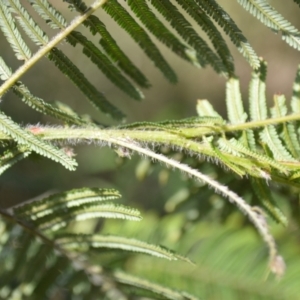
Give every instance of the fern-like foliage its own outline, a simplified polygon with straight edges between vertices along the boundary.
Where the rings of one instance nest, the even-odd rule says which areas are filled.
[[[85,143],[111,147],[122,157],[130,157],[135,153],[148,159],[146,169],[155,161],[178,171],[194,180],[194,186],[170,198],[165,205],[167,211],[179,210],[186,205],[199,215],[201,192],[210,197],[216,193],[220,199],[228,199],[228,206],[237,207],[255,227],[267,246],[269,259],[268,270],[281,278],[285,272],[285,263],[269,228],[267,215],[285,226],[289,226],[285,211],[281,206],[280,188],[292,187],[298,192],[300,185],[300,146],[299,141],[300,97],[300,68],[297,74],[293,89],[293,95],[289,109],[284,95],[274,95],[274,107],[268,108],[266,97],[267,64],[259,58],[231,16],[214,0],[175,0],[135,1],[97,0],[89,6],[82,0],[67,0],[70,9],[78,14],[69,24],[56,3],[45,0],[28,0],[36,14],[35,17],[20,0],[0,1],[0,28],[19,65],[15,71],[10,68],[4,53],[0,59],[1,98],[10,97],[4,94],[11,90],[26,104],[40,113],[57,118],[57,126],[41,125],[21,126],[0,110],[0,174],[33,153],[49,158],[72,170],[77,166],[72,151],[65,147]],[[129,222],[142,220],[138,210],[110,201],[120,198],[120,193],[113,189],[83,188],[59,193],[8,209],[0,209],[0,264],[4,266],[0,272],[0,297],[7,299],[33,299],[52,298],[66,286],[70,289],[63,298],[123,300],[130,299],[201,299],[201,293],[195,289],[196,276],[185,276],[185,282],[192,281],[185,292],[185,287],[175,290],[166,285],[157,283],[163,280],[142,275],[148,271],[144,262],[130,266],[133,260],[139,261],[128,252],[146,254],[172,261],[191,261],[161,246],[147,243],[142,238],[126,236],[130,229],[121,235],[105,231],[105,225],[115,219],[126,227]],[[81,48],[84,55],[117,87],[131,98],[139,101],[144,97],[140,88],[147,88],[151,85],[146,76],[137,68],[99,17],[92,13],[101,8],[141,49],[166,78],[172,83],[178,82],[176,74],[156,43],[161,43],[181,58],[197,67],[211,66],[216,72],[227,78],[226,90],[227,120],[219,114],[208,100],[197,100],[197,116],[185,119],[156,122],[140,122],[107,127],[99,125],[90,118],[81,117],[64,104],[51,103],[33,94],[20,78],[45,56],[66,76],[97,109],[117,119],[122,119],[125,115],[105,98],[101,87],[97,88],[60,47],[59,43],[64,40],[72,46]],[[273,31],[282,33],[283,40],[299,51],[299,31],[286,20],[265,0],[236,0],[247,10]],[[221,27],[253,69],[249,90],[249,110],[245,109],[234,67],[233,57],[220,30]],[[182,209],[183,221],[179,226],[171,226],[183,241],[188,230],[199,225]],[[256,282],[253,286],[248,282],[241,282],[251,291],[250,296],[260,297],[265,286]],[[155,221],[146,223],[154,236],[166,227]],[[98,222],[89,232],[78,232],[77,225]],[[216,176],[206,175],[207,162],[218,167]],[[275,293],[270,290],[265,299],[277,296],[287,300],[289,292]],[[54,33],[52,38],[40,26],[41,18]],[[244,293],[244,289],[234,286],[234,278],[224,284]],[[199,247],[195,244],[179,253],[187,253]],[[81,31],[80,24],[87,28],[91,36]],[[41,267],[35,271],[31,266],[37,262]],[[34,53],[29,40],[39,49]],[[209,253],[219,247],[207,247]],[[238,179],[243,184],[233,185]],[[202,295],[206,295],[207,289],[202,289]],[[23,247],[13,246],[15,241]],[[197,277],[205,274],[197,271]],[[119,257],[112,254],[117,250]],[[228,252],[228,245],[222,249]],[[161,266],[154,265],[159,271]],[[220,245],[218,239],[214,245]]]
[[[300,32],[288,21],[278,12],[265,0],[237,0],[241,5],[258,19],[264,24],[276,32],[282,33],[282,39],[286,41],[290,46],[299,50],[300,42]]]
[[[39,299],[56,288],[57,267],[65,269],[67,277],[62,276],[61,280],[66,280],[75,288],[77,283],[72,281],[74,276],[79,276],[87,285],[85,289],[79,292],[80,297],[90,297],[89,287],[97,290],[97,296],[102,294],[98,281],[101,277],[108,285],[111,280],[111,272],[96,267],[93,262],[88,262],[84,256],[89,252],[95,250],[100,251],[100,257],[103,249],[128,251],[146,254],[169,260],[189,260],[172,252],[166,248],[146,243],[139,240],[119,236],[92,234],[81,234],[57,230],[65,225],[69,225],[71,220],[79,221],[94,218],[118,218],[130,220],[140,220],[140,215],[138,211],[127,207],[105,203],[120,197],[118,191],[112,189],[84,188],[51,195],[38,201],[26,203],[14,208],[12,213],[1,209],[1,214],[4,219],[1,223],[1,232],[10,229],[13,235],[1,238],[1,253],[5,253],[11,245],[12,239],[17,239],[22,245],[22,251],[17,250],[9,257],[10,263],[2,261],[4,256],[0,257],[1,263],[5,268],[5,272],[1,272],[0,295],[8,298],[16,295],[21,298],[25,297],[33,299]],[[40,262],[47,271],[40,273],[40,278],[37,277],[37,273],[33,273],[31,268],[26,268],[19,259],[25,251],[28,256],[28,267],[31,261]],[[153,285],[149,282],[142,287],[143,290],[155,293],[163,287]],[[172,295],[176,292],[166,288],[167,299],[172,299]],[[50,264],[45,264],[45,256],[52,256]],[[43,244],[34,240],[37,236]],[[41,220],[47,219],[47,226]],[[137,284],[135,279],[129,285]],[[13,281],[17,284],[11,287]],[[22,284],[25,279],[26,285]],[[94,279],[89,279],[90,275]]]

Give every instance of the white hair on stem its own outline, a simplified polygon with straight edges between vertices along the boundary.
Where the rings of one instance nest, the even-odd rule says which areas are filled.
[[[121,138],[105,137],[101,136],[101,138],[107,139],[107,141],[122,147],[130,149],[141,155],[151,158],[165,164],[166,166],[180,170],[186,174],[203,182],[214,189],[219,194],[227,198],[230,202],[235,204],[250,220],[255,226],[269,248],[269,264],[270,270],[280,276],[284,273],[285,265],[283,259],[278,253],[275,241],[268,228],[267,223],[262,211],[259,208],[250,206],[245,200],[232,191],[228,189],[228,187],[221,184],[210,177],[187,165],[158,153],[156,153],[149,149],[141,146],[135,141],[129,138]],[[277,268],[278,261],[282,261],[281,267]]]

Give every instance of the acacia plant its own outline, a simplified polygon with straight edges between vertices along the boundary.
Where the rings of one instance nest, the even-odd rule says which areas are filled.
[[[214,0],[96,0],[91,5],[79,0],[65,0],[65,4],[76,16],[69,23],[60,9],[62,5],[61,1],[35,0],[0,0],[0,29],[19,64],[16,70],[8,64],[5,52],[0,54],[0,97],[7,102],[13,93],[32,109],[42,114],[53,117],[53,124],[19,124],[4,111],[0,110],[1,174],[18,162],[39,155],[50,159],[73,172],[78,165],[73,154],[77,145],[109,147],[126,160],[136,154],[142,157],[142,169],[158,163],[174,172],[184,173],[185,197],[170,199],[166,205],[172,213],[159,217],[144,211],[144,220],[137,209],[111,201],[121,197],[117,189],[102,187],[76,187],[12,207],[0,209],[1,220],[0,227],[0,299],[240,299],[241,293],[245,299],[293,299],[299,277],[294,272],[300,265],[296,249],[288,258],[293,262],[285,275],[284,255],[279,252],[268,224],[272,219],[284,226],[291,222],[294,229],[299,219],[299,205],[296,200],[300,185],[300,147],[299,138],[300,104],[300,68],[296,77],[291,102],[281,94],[275,95],[272,108],[267,108],[266,89],[267,63],[259,57],[229,14]],[[96,14],[101,10],[109,15],[138,45],[169,82],[176,83],[176,74],[154,41],[157,40],[180,57],[196,67],[210,66],[227,80],[225,98],[228,116],[225,120],[207,100],[197,100],[197,115],[184,119],[124,124],[124,113],[107,99],[100,89],[93,84],[60,47],[62,42],[81,48],[84,55],[119,89],[135,100],[143,99],[142,89],[151,87],[145,70],[139,70],[113,36],[114,32]],[[117,125],[107,126],[103,120],[80,115],[62,102],[49,102],[33,94],[21,79],[41,58],[46,58],[57,67],[57,72],[62,72],[95,108],[114,119]],[[282,39],[296,51],[300,51],[300,32],[265,0],[236,0],[240,5],[266,26],[281,35]],[[224,36],[226,34],[253,70],[249,90],[249,110],[245,109],[235,71],[235,63]],[[191,217],[190,211],[211,210],[198,205],[215,194],[229,201],[222,209],[222,226],[217,228],[213,218],[208,223],[198,215]],[[94,220],[89,232],[82,232],[80,226],[88,220]],[[275,281],[271,275],[266,282],[261,279],[267,269],[282,281]],[[56,33],[50,36],[43,31],[45,24]],[[244,221],[244,226],[233,221],[225,223],[231,217]],[[282,238],[277,242],[284,250],[287,240]],[[263,240],[253,235],[252,226]],[[300,0],[294,0],[295,7],[300,6]],[[140,226],[133,225],[132,221],[140,221]],[[163,263],[161,259],[172,261]]]

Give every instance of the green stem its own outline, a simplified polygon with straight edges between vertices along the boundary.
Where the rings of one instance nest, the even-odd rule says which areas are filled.
[[[224,132],[241,131],[241,130],[254,129],[260,127],[264,127],[270,125],[275,125],[285,123],[287,122],[298,121],[300,120],[300,113],[295,113],[297,114],[290,114],[290,115],[273,118],[262,120],[248,122],[241,124],[235,124],[227,125],[223,127]]]
[[[189,128],[181,128],[177,133],[175,128],[171,132],[163,130],[151,129],[143,130],[142,128],[122,129],[115,128],[105,129],[92,127],[86,128],[87,127],[77,128],[66,128],[60,127],[54,128],[41,126],[39,132],[35,134],[45,140],[62,140],[66,141],[75,139],[78,140],[98,140],[104,137],[106,140],[112,137],[123,137],[140,140],[141,141],[157,143],[174,143],[179,145],[177,146],[185,146],[179,141],[193,142],[192,138],[200,138],[207,135],[213,135],[223,133],[253,129],[270,125],[276,125],[288,122],[296,121],[300,121],[300,114],[292,114],[286,116],[266,119],[266,120],[253,121],[240,124],[231,124],[211,127],[203,125],[204,126],[197,126]],[[1,132],[0,133],[0,140],[7,141],[13,140],[8,136]]]
[[[69,26],[55,36],[44,46],[39,49],[33,56],[14,72],[10,78],[4,82],[0,88],[0,96],[7,92],[20,78],[22,76],[38,61],[43,57],[53,48],[64,39],[77,27],[81,24],[94,12],[99,8],[104,5],[107,0],[96,0],[83,14],[74,18],[71,22]]]

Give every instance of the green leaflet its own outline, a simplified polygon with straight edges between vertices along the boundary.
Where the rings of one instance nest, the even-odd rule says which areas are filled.
[[[34,109],[46,115],[50,115],[59,119],[68,124],[85,125],[87,122],[82,119],[78,116],[72,115],[60,109],[56,108],[50,104],[43,101],[42,99],[32,95],[26,86],[20,82],[17,82],[13,87],[13,91],[28,105]],[[0,79],[7,80],[12,74],[11,70],[7,66],[0,56]]]
[[[120,205],[116,205],[112,203],[102,203],[119,198],[120,196],[119,192],[113,189],[87,188],[82,188],[55,194],[41,200],[30,203],[26,203],[18,207],[14,208],[15,215],[22,219],[24,219],[38,227],[42,230],[47,230],[54,231],[66,226],[73,220],[77,221],[95,218],[115,218],[132,220],[137,221],[141,219],[140,214],[137,210]]]
[[[29,156],[30,152],[31,153],[26,146],[23,146],[19,147],[14,147],[7,150],[0,156],[0,175],[4,172],[9,168],[19,161]]]
[[[83,52],[86,56],[90,58],[93,63],[117,86],[131,97],[134,99],[139,100],[143,98],[143,94],[128,81],[102,51],[95,46],[91,41],[87,39],[84,35],[77,31],[72,31],[66,40],[74,47],[79,43],[83,46]],[[62,30],[66,28],[67,23],[60,13],[56,10],[45,0],[41,1],[33,0],[31,2],[33,6],[46,22],[54,29],[58,29]]]
[[[265,90],[266,64],[265,62],[261,62],[261,67],[259,71],[254,72],[251,80],[249,93],[250,107],[250,116],[253,121],[260,120],[265,120],[267,117],[267,110]],[[259,133],[259,135],[263,143],[267,144],[273,155],[276,160],[287,161],[295,161],[295,160],[284,146],[281,141],[275,127],[273,125],[269,125],[264,127]]]
[[[60,246],[69,251],[84,252],[88,251],[91,248],[96,249],[100,248],[104,248],[120,250],[126,250],[126,251],[142,253],[162,258],[169,260],[182,260],[189,261],[189,260],[176,254],[165,248],[160,246],[151,244],[138,240],[119,236],[105,235],[94,235],[72,234],[58,234],[55,238],[55,240]]]
[[[297,136],[295,124],[291,123],[285,123],[282,125],[283,129],[281,135],[284,142],[286,146],[289,151],[293,156],[295,159],[299,160],[300,156],[300,145],[298,140],[298,136]],[[282,95],[274,95],[274,99],[275,105],[272,109],[271,107],[271,113],[272,117],[276,117],[285,116],[287,113],[286,100],[284,96]]]
[[[126,125],[119,126],[118,129],[128,129],[141,131],[148,130],[152,130],[161,131],[166,133],[170,133],[174,135],[174,137],[179,136],[186,138],[195,138],[200,137],[208,133],[214,134],[214,128],[216,132],[223,130],[222,129],[222,125],[224,125],[224,121],[221,117],[209,116],[204,117],[193,117],[180,120],[169,120],[156,123],[152,122],[138,122]],[[162,136],[162,140],[167,140],[167,138]]]
[[[97,108],[117,119],[123,118],[125,116],[119,110],[107,101],[103,94],[98,91],[87,79],[84,75],[61,51],[54,47],[48,56],[62,72],[69,77],[71,81],[75,84],[90,101]],[[10,5],[14,13],[17,14],[17,18],[20,24],[24,29],[26,34],[38,45],[46,45],[48,42],[48,37],[34,21],[29,15],[27,11],[23,8],[18,0],[12,0]],[[49,111],[50,114],[56,117],[63,115],[62,112],[58,113],[55,109],[51,108],[47,104],[43,105],[43,103],[37,99],[27,97],[27,101],[31,98],[30,105],[35,100],[34,108],[40,111]],[[49,14],[57,23],[54,24],[65,24],[56,12],[53,7]],[[64,121],[68,120],[67,123],[73,123],[78,124],[79,120],[70,121],[70,116],[62,116],[62,120]],[[45,11],[39,8],[42,12]]]
[[[99,33],[102,37],[99,42],[100,44],[106,52],[106,53],[128,76],[142,87],[147,88],[151,86],[148,80],[144,75],[133,63],[118,45],[116,40],[112,36],[106,28],[104,23],[95,15],[91,15],[83,24],[84,25],[89,28],[89,29],[93,35]],[[86,5],[83,1],[70,0],[67,2],[71,2],[73,8],[82,13],[85,12],[88,7]]]
[[[265,80],[266,78],[267,66],[266,62],[262,61],[261,65],[259,70],[252,73],[252,76],[249,87],[249,94],[250,114],[251,120],[255,121],[258,120],[263,120],[267,118],[267,114],[266,95],[265,96],[266,89]]]
[[[79,206],[69,207],[65,207],[62,205],[61,209],[58,209],[54,212],[50,214],[40,217],[36,213],[28,217],[28,221],[31,222],[42,231],[56,231],[62,228],[67,226],[72,221],[81,221],[90,219],[101,218],[126,219],[124,220],[140,221],[141,217],[138,210],[121,205],[117,205],[112,203],[107,203],[103,204],[99,203],[86,203]]]
[[[245,123],[247,118],[247,114],[244,110],[241,94],[239,86],[239,80],[235,78],[232,78],[227,81],[226,88],[226,103],[229,121],[233,124]]]
[[[20,60],[28,60],[31,56],[31,52],[30,50],[22,38],[20,33],[16,26],[12,16],[9,9],[8,8],[6,3],[3,3],[6,1],[0,1],[0,27],[8,42],[10,43],[11,47],[15,53],[16,57]]]
[[[2,58],[1,56],[0,58],[0,79],[4,81],[8,79],[11,75],[12,74],[12,70],[8,67]]]
[[[294,0],[294,2],[298,4],[300,7],[300,0]]]
[[[24,7],[21,5],[20,0],[9,0],[9,5],[12,12],[16,14],[15,18],[16,18],[18,22],[27,35],[29,36],[31,40],[39,46],[41,46],[45,45],[49,41],[48,37],[43,31],[35,22]]]
[[[215,156],[220,162],[220,163],[224,164],[224,166],[231,170],[235,173],[241,177],[245,175],[246,174],[244,170],[242,169],[237,165],[233,162],[226,158],[226,157],[222,152],[224,151],[220,151],[212,142],[213,141],[208,141],[209,144],[212,151]],[[224,148],[221,148],[221,150],[224,150]],[[238,158],[235,159],[238,160]]]
[[[173,83],[177,82],[177,76],[161,54],[159,50],[156,46],[152,41],[146,32],[131,16],[116,0],[110,0],[105,4],[104,9],[130,36],[134,39],[143,50],[148,57],[149,57],[165,76],[169,81]]]
[[[274,126],[271,125],[261,131],[260,133],[260,137],[262,141],[266,143],[272,152],[273,155],[276,160],[283,161],[287,161],[294,162],[296,161],[287,150],[282,143]]]
[[[191,59],[191,57],[186,54],[192,51],[196,51],[183,43],[173,34],[168,30],[165,26],[156,16],[149,7],[145,0],[129,0],[128,4],[132,10],[145,26],[155,37],[163,43],[175,53],[184,59],[189,61],[197,66],[198,62]],[[152,21],[156,19],[155,23]]]
[[[60,210],[64,207],[70,207],[79,206],[85,203],[90,203],[106,201],[120,198],[120,193],[116,190],[112,189],[92,188],[83,188],[79,189],[75,189],[60,193],[57,193],[50,196],[42,199],[38,201],[34,201],[33,203],[25,203],[20,206],[15,208],[14,211],[17,215],[21,215],[26,214],[26,215],[37,214],[37,217],[39,217],[52,213],[56,210]]]
[[[212,51],[208,45],[197,33],[192,26],[186,19],[170,1],[156,0],[151,0],[151,3],[157,10],[171,25],[177,32],[190,46],[194,48],[197,54],[197,58],[200,65],[204,67],[206,64],[210,64],[214,68],[216,72],[221,73],[226,73],[226,69],[223,64],[219,57]]]
[[[176,0],[181,7],[186,10],[189,15],[194,19],[201,28],[207,35],[211,41],[225,68],[226,72],[229,76],[234,76],[234,69],[233,58],[230,52],[224,39],[214,24],[205,13],[197,3],[193,0]]]
[[[300,50],[300,32],[289,22],[278,12],[265,0],[238,0],[239,3],[248,11],[264,24],[276,32],[282,32],[282,39],[286,41],[289,45],[298,50]]]
[[[41,17],[43,18],[52,29],[61,29],[67,26],[67,22],[63,16],[46,0],[29,0],[30,3]]]
[[[272,167],[279,170],[281,172],[286,173],[288,172],[288,168],[283,165],[275,160],[268,156],[251,149],[245,146],[241,143],[234,139],[230,139],[232,140],[228,141],[230,144],[231,151],[236,151],[248,157],[252,158],[256,161],[255,163],[259,168],[261,163],[265,163],[265,167],[268,166]]]
[[[213,107],[208,100],[204,99],[206,100],[198,100],[197,103],[196,107],[197,113],[200,117],[206,117],[208,116],[222,118],[214,109]]]
[[[3,112],[0,112],[0,131],[1,131],[11,137],[19,144],[26,145],[28,149],[62,164],[65,167],[70,170],[74,170],[77,165],[76,161],[69,157],[63,151],[56,148],[52,145],[47,143],[41,139],[35,136],[29,132],[23,129],[16,123],[12,121],[10,117],[6,116]]]
[[[75,114],[70,114],[58,108],[57,108],[50,104],[43,101],[42,99],[31,94],[27,87],[20,82],[18,82],[13,86],[13,90],[23,101],[25,103],[29,106],[37,111],[46,115],[52,116],[62,121],[67,124],[78,125],[85,125],[88,123],[87,122],[79,117],[74,115]]]
[[[107,100],[103,94],[97,90],[95,86],[92,85],[84,75],[72,62],[67,56],[62,53],[59,49],[53,48],[49,54],[48,58],[59,68],[61,72],[65,74],[81,91],[94,106],[105,113],[106,113],[117,119],[120,119],[124,117],[124,114],[118,109],[110,103]]]
[[[196,3],[209,15],[215,20],[230,38],[232,42],[236,45],[240,53],[244,56],[251,66],[251,67],[255,69],[259,68],[260,63],[257,55],[241,31],[237,26],[233,20],[222,8],[215,0],[196,0]]]
[[[67,40],[75,47],[78,42],[83,46],[83,52],[86,56],[90,58],[93,63],[98,66],[99,69],[105,74],[108,79],[123,91],[131,97],[136,100],[140,100],[144,98],[142,92],[132,85],[130,81],[127,80],[113,63],[109,60],[107,56],[103,53],[90,41],[83,35],[79,32],[73,31],[70,35]]]
[[[155,283],[149,281],[136,276],[134,276],[118,271],[113,273],[113,277],[116,281],[125,285],[132,286],[153,292],[154,294],[159,295],[165,298],[165,299],[174,300],[200,300],[200,299],[185,292],[180,292]]]
[[[300,66],[299,64],[297,71],[296,77],[293,86],[293,93],[291,103],[292,111],[295,113],[300,113]]]
[[[276,222],[280,223],[285,226],[287,226],[288,222],[287,218],[286,217],[280,209],[274,199],[272,195],[269,187],[266,182],[261,179],[256,178],[252,178],[251,181],[252,187],[253,185],[253,190],[257,196],[259,200],[259,204],[269,213]]]

